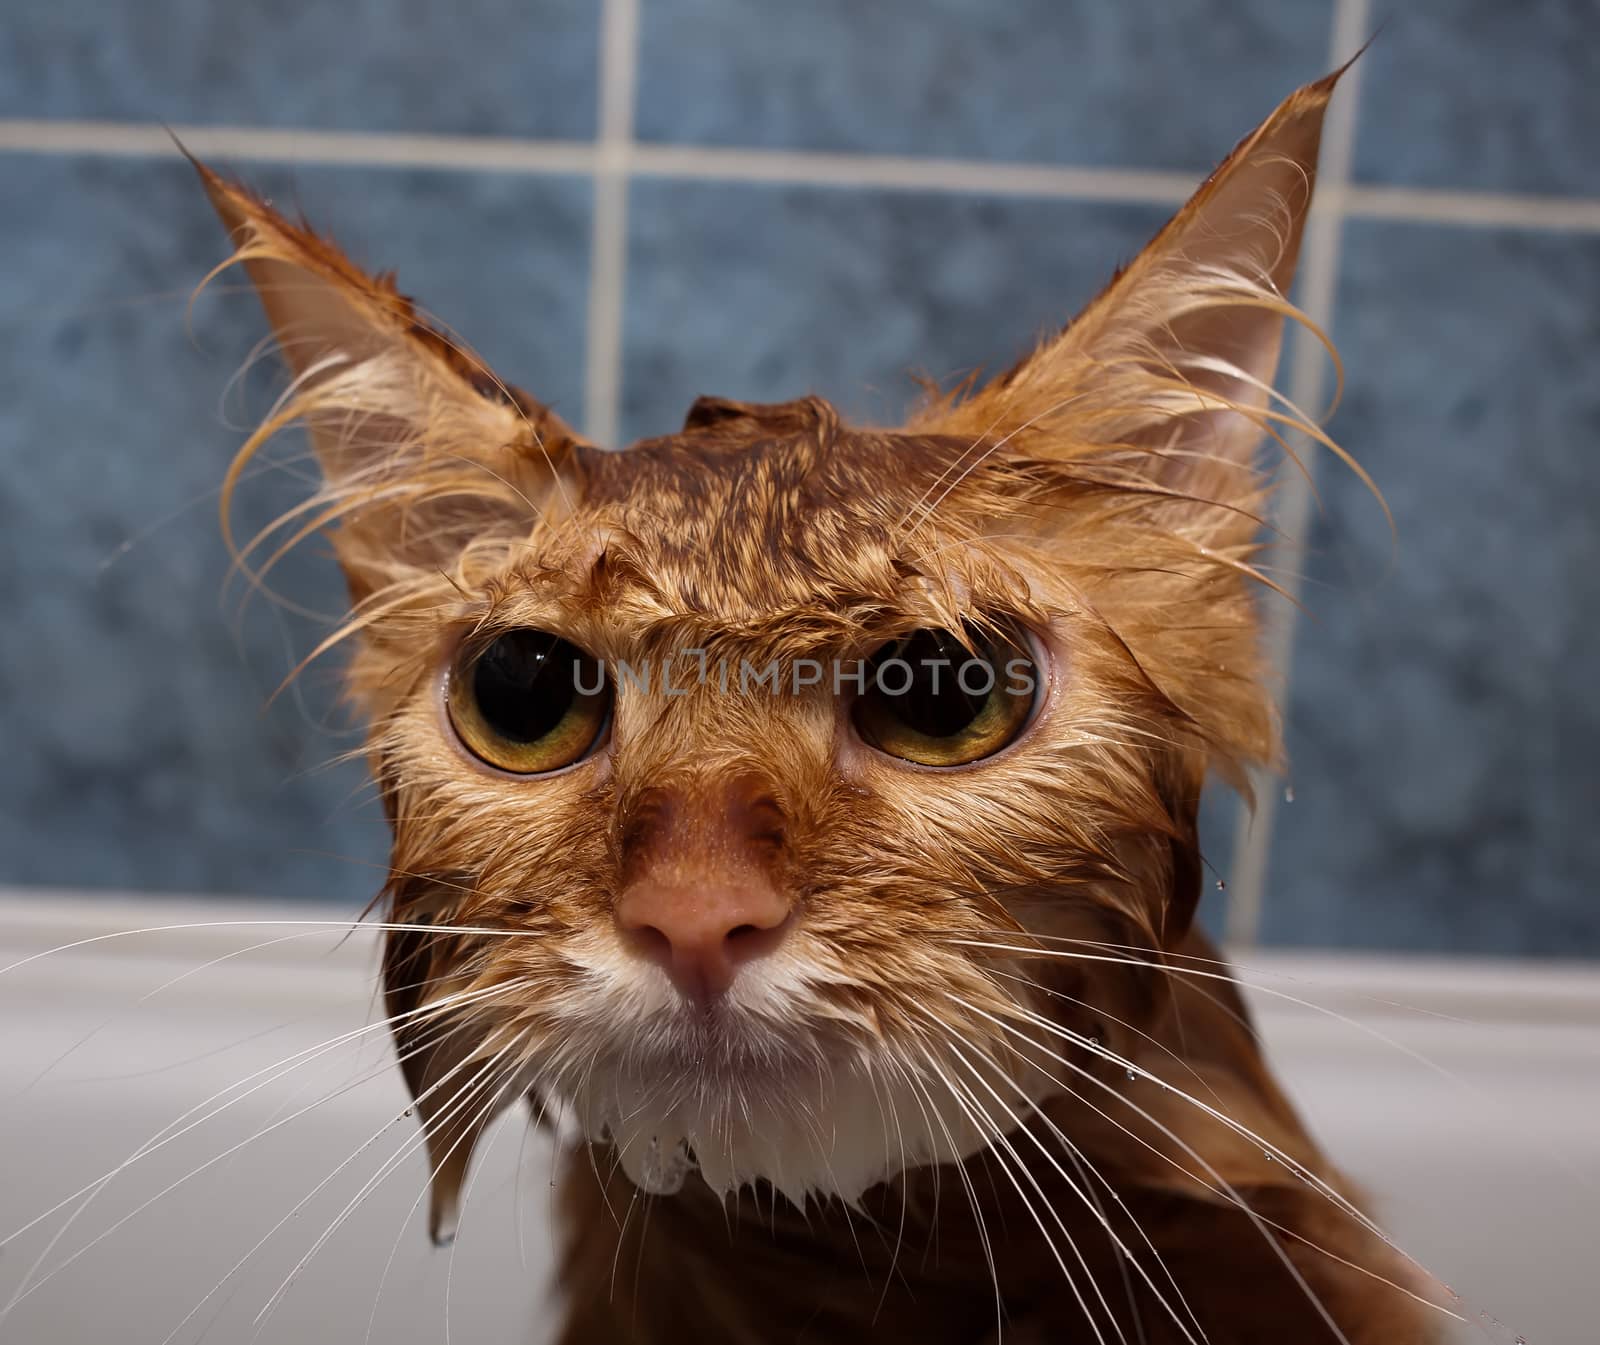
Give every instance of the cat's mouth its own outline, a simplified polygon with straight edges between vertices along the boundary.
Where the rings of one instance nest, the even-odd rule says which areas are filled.
[[[686,1006],[636,1029],[632,1039],[600,1047],[586,1073],[610,1079],[616,1087],[636,1090],[675,1108],[714,1110],[723,1106],[737,1107],[751,1096],[811,1095],[817,1091],[813,1080],[836,1075],[857,1052],[829,1034],[760,1020],[733,1006],[722,1004]]]

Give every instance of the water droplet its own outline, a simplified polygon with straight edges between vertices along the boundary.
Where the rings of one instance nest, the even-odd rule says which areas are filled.
[[[1295,791],[1292,785],[1287,785],[1284,790],[1284,802],[1291,805],[1295,800]]]
[[[407,1107],[402,1115],[406,1118],[409,1118],[413,1116],[415,1108],[413,1107]]]
[[[1274,1161],[1274,1155],[1269,1151],[1263,1151],[1264,1160],[1270,1163]]]
[[[1126,1070],[1126,1077],[1129,1082],[1136,1082],[1139,1076],[1135,1070],[1131,1068]]]
[[[1226,883],[1224,879],[1218,878],[1215,884],[1217,890],[1220,891],[1226,890]]]
[[[668,1195],[676,1194],[682,1187],[694,1162],[682,1140],[663,1146],[658,1137],[651,1137],[644,1152],[638,1184],[649,1194]]]
[[[1096,1030],[1088,1033],[1088,1040],[1092,1047],[1096,1049],[1103,1049],[1104,1045],[1104,1038],[1100,1031]]]

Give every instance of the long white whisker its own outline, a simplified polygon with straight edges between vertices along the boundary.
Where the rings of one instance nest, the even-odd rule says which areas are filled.
[[[121,939],[155,934],[237,928],[242,929],[283,928],[339,930],[347,934],[368,930],[379,932],[426,933],[511,938],[527,938],[527,931],[498,927],[384,921],[268,918],[187,922],[110,931],[61,944],[25,956],[0,967],[0,977],[49,957]]]
[[[980,1071],[968,1061],[958,1047],[951,1043],[949,1049],[1010,1119],[1016,1128],[1026,1133],[1050,1165],[1097,1219],[1127,1263],[1131,1263],[1186,1339],[1193,1345],[1201,1345],[1189,1331],[1177,1311],[1167,1302],[1160,1289],[1124,1241],[1111,1225],[1109,1220],[1072,1178],[1015,1111],[997,1094]],[[1000,1070],[996,1062],[985,1056],[986,1061],[1009,1082],[1026,1101],[1027,1095],[1005,1070]],[[1184,1306],[1191,1320],[1195,1320],[1192,1310],[1185,1301]],[[1196,1319],[1195,1326],[1204,1334]]]
[[[1155,960],[1134,959],[972,940],[958,939],[956,943],[1034,957],[1050,957],[1076,961],[1097,962],[1136,966],[1174,976],[1183,976],[1224,982],[1313,1011],[1369,1036],[1446,1079],[1458,1084],[1465,1082],[1418,1052],[1369,1025],[1309,1000],[1254,982],[1246,981],[1235,975],[1207,971],[1191,967],[1174,967]]]
[[[78,1198],[94,1193],[135,1163],[153,1154],[199,1126],[228,1110],[298,1068],[334,1051],[351,1041],[379,1031],[407,1018],[445,1010],[498,991],[498,986],[485,990],[464,992],[344,1033],[283,1058],[225,1086],[166,1125],[115,1168],[64,1198],[0,1240],[0,1250]],[[186,1125],[185,1121],[241,1087],[247,1090]],[[9,1306],[0,1313],[0,1323],[4,1322]]]
[[[1051,998],[1086,1009],[1105,1021],[1118,1025],[1151,1045],[1188,1073],[1200,1087],[1217,1096],[1211,1086],[1180,1053],[1168,1046],[1158,1038],[1122,1018],[1110,1013],[1101,1006],[1041,984],[1030,978],[996,968],[988,968],[989,973],[998,978],[1015,982]]]
[[[1018,1179],[1018,1172],[1028,1180],[1051,1215],[1088,1279],[1112,1325],[1125,1342],[1121,1329],[1098,1287],[1092,1272],[1078,1247],[1032,1173],[1011,1145],[999,1126],[961,1082],[948,1076],[930,1060],[939,1078],[963,1112],[990,1144],[996,1165],[1011,1184],[1036,1226],[1099,1345],[1107,1345],[1098,1321],[1043,1220]],[[953,1045],[946,1043],[947,1049],[954,1051]],[[1005,1161],[1008,1154],[1012,1163]]]
[[[919,1092],[912,1076],[913,1064],[898,1052],[887,1057],[888,1062],[897,1075],[907,1086],[922,1118],[924,1133],[933,1138],[934,1127],[923,1093]],[[942,1163],[933,1163],[930,1168],[933,1186],[933,1206],[937,1217],[942,1189]],[[906,1181],[902,1178],[902,1222],[905,1217],[906,1202],[909,1197]]]
[[[430,1181],[436,1178],[444,1162],[448,1161],[469,1136],[503,1108],[507,1090],[518,1078],[522,1063],[514,1059],[505,1065],[496,1091],[483,1102],[477,1121],[465,1128],[430,1175]],[[451,1334],[450,1323],[451,1298],[456,1255],[459,1245],[459,1231],[464,1222],[474,1184],[483,1171],[480,1167],[469,1175],[460,1197],[456,1234],[452,1236],[446,1272],[444,1303],[445,1345],[450,1345]],[[421,1200],[421,1194],[412,1208],[413,1212]],[[509,1048],[498,1053],[503,1056]]]
[[[1375,1222],[1328,1182],[1309,1170],[1290,1154],[1217,1108],[1190,1094],[1106,1047],[1094,1039],[1061,1027],[1044,1016],[1017,1004],[1015,1013],[1051,1033],[1129,1072],[1132,1077],[1149,1080],[1261,1148],[1268,1157],[1284,1164],[1286,1170],[1302,1178],[1315,1187],[1341,1210],[1402,1255],[1403,1251],[1395,1245]],[[965,1005],[979,1012],[975,1006]]]
[[[438,1089],[445,1086],[461,1070],[468,1066],[469,1061],[462,1061],[452,1068],[418,1097],[410,1107],[389,1118],[367,1139],[320,1181],[240,1257],[177,1325],[161,1345],[168,1345],[203,1308],[273,1236],[297,1216],[302,1209],[395,1125],[408,1117],[417,1105]],[[415,1136],[408,1136],[400,1148],[403,1155],[411,1152],[407,1147]]]
[[[84,1199],[42,1250],[0,1314],[0,1326],[18,1304],[49,1282],[138,1215],[195,1177],[269,1134],[388,1071],[392,1067],[386,1064],[347,1083],[289,1116],[267,1125],[176,1179],[121,1218],[40,1278],[34,1278],[50,1254],[110,1182],[136,1162],[162,1148],[283,1076],[298,1065],[291,1066],[173,1133],[165,1134],[175,1122],[169,1124],[153,1143],[148,1143],[116,1168],[32,1220],[4,1240],[9,1242],[82,1195]],[[319,1055],[334,1050],[341,1041],[385,1025],[377,1023],[317,1049]]]
[[[405,1031],[405,1044],[403,1050],[391,1035],[371,1029],[349,1042],[357,1048],[353,1053],[356,1069],[368,1069],[388,1063],[402,1063],[420,1053],[454,1030],[453,1009],[488,1002],[498,998],[500,988],[496,986],[461,992],[461,998],[446,997],[418,1007],[415,1017]],[[295,1089],[267,1114],[263,1123],[272,1121],[294,1108],[302,1094],[315,1086],[315,1080],[309,1080]],[[361,1048],[368,1045],[379,1046],[379,1051],[368,1064],[361,1064]],[[396,1015],[368,1027],[374,1028],[392,1027],[400,1016]],[[396,1051],[392,1057],[383,1048],[392,1045]],[[289,1071],[285,1071],[276,1077],[282,1079]]]
[[[137,1010],[158,995],[174,987],[190,977],[220,965],[232,959],[295,940],[313,936],[320,931],[314,930],[279,936],[238,949],[211,959],[197,966],[189,968],[142,995],[134,1002],[133,1009]],[[24,1097],[45,1078],[113,1022],[118,1016],[114,1015],[105,1019],[77,1040],[64,1052],[49,1063],[13,1096],[13,1101]]]
[[[906,1077],[925,1105],[925,1115],[930,1115],[945,1137],[955,1170],[968,1197],[994,1289],[997,1332],[1004,1322],[1004,1311],[997,1266],[990,1236],[975,1187],[964,1163],[960,1161],[961,1146],[957,1145],[941,1112],[928,1092],[926,1083],[918,1070],[909,1072]]]
[[[1164,1134],[1175,1141],[1190,1155],[1206,1166],[1219,1183],[1200,1182],[1215,1194],[1228,1200],[1253,1217],[1252,1221],[1290,1237],[1329,1259],[1338,1262],[1383,1285],[1404,1294],[1422,1304],[1460,1321],[1467,1319],[1380,1273],[1339,1255],[1328,1248],[1312,1241],[1296,1230],[1252,1210],[1244,1203],[1236,1190],[1216,1173],[1204,1159],[1173,1132],[1120,1094],[1114,1094],[1123,1102],[1155,1125]],[[1065,1094],[1089,1108],[1150,1152],[1193,1180],[1198,1178],[1140,1136],[1075,1090],[1065,1086]],[[1031,1046],[1059,1063],[1070,1065],[1062,1056],[1023,1034],[1018,1035]],[[1064,1143],[1070,1143],[1055,1122],[1040,1111],[1040,1117]],[[1037,1070],[1041,1069],[1037,1062],[1007,1043],[1009,1050]],[[1431,1275],[1401,1249],[1390,1243],[1390,1247],[1432,1279]],[[1090,1075],[1086,1075],[1101,1088],[1110,1091],[1108,1085]]]
[[[401,1222],[374,1294],[374,1300],[364,1341],[370,1345],[382,1294],[407,1228],[423,1202],[429,1195],[432,1182],[436,1180],[455,1148],[454,1143],[450,1150],[430,1169],[428,1182],[423,1185]]]
[[[446,1109],[437,1114],[384,1163],[350,1200],[290,1271],[255,1317],[254,1322],[257,1331],[304,1269],[362,1202],[389,1174],[398,1169],[415,1149],[426,1143],[430,1127],[437,1129],[468,1106],[502,1067],[500,1051],[483,1061],[480,1067],[446,1104]],[[320,1190],[357,1155],[353,1155],[315,1190]],[[477,1062],[469,1057],[451,1069],[450,1074]]]
[[[1046,1112],[1035,1108],[1033,1113],[1059,1142],[1079,1172],[1093,1178],[1125,1215],[1162,1271],[1195,1328],[1204,1339],[1207,1334],[1189,1304],[1187,1298],[1160,1252],[1115,1186],[1098,1169]],[[1033,1107],[1032,1100],[1022,1086],[1006,1074],[1005,1079],[1017,1093],[1022,1104]],[[999,1043],[1022,1061],[1028,1059],[1008,1041],[1003,1040]],[[1104,1209],[1096,1196],[1094,1204],[1097,1215],[1102,1221],[1107,1219]],[[1122,1263],[1124,1278],[1127,1282],[1126,1263],[1138,1264],[1131,1255]],[[1135,1307],[1137,1325],[1143,1337],[1143,1328]],[[1028,1061],[1036,1069],[1040,1068],[1036,1062]],[[1149,1282],[1148,1276],[1141,1273],[1141,1277]],[[1131,1300],[1131,1281],[1128,1285]]]
[[[1082,1067],[977,1006],[953,996],[963,1007],[989,1020],[1006,1032],[1017,1037],[1115,1097],[1172,1141],[1204,1168],[1217,1185],[1211,1188],[1219,1195],[1224,1195],[1251,1221],[1317,1312],[1344,1345],[1349,1342],[1285,1251],[1269,1231],[1274,1225],[1251,1207],[1204,1156],[1148,1111]],[[1097,1044],[1025,1010],[1020,1010],[1024,1015],[1052,1033],[1082,1046],[1132,1072],[1156,1083],[1162,1088],[1195,1105],[1253,1142],[1262,1145],[1264,1152],[1277,1152],[1288,1170],[1320,1186],[1338,1206],[1397,1254],[1427,1275],[1426,1270],[1387,1237],[1364,1213],[1288,1155],[1283,1154],[1251,1131],[1185,1094],[1165,1081]],[[1068,1094],[1082,1102],[1157,1156],[1192,1178],[1183,1166],[1073,1090],[1068,1088]],[[1460,1316],[1381,1276],[1373,1275],[1380,1281],[1460,1321]],[[1294,1235],[1301,1241],[1322,1250],[1299,1235]]]
[[[881,1122],[884,1126],[885,1149],[888,1149],[888,1126],[892,1124],[900,1158],[898,1171],[904,1173],[908,1167],[904,1136],[890,1080],[885,1080],[885,1089],[880,1093],[876,1071],[869,1069],[868,1075],[879,1109]],[[909,1195],[904,1182],[901,1182],[901,1206],[898,1226],[883,1289],[873,1315],[873,1323],[877,1321],[895,1279],[907,1225]],[[898,1070],[898,1062],[891,1053],[888,1059],[889,1069]],[[889,1105],[886,1113],[884,1104],[886,1100]]]

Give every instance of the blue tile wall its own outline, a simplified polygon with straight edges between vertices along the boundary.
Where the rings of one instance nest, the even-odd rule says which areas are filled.
[[[225,284],[196,307],[193,338],[183,320],[188,290],[227,250],[191,171],[183,163],[0,155],[11,205],[0,217],[0,406],[0,599],[11,635],[0,642],[0,882],[340,897],[369,895],[385,850],[382,821],[358,766],[324,769],[359,740],[333,730],[335,666],[313,668],[297,692],[263,709],[279,680],[320,631],[257,600],[239,618],[239,593],[219,594],[228,561],[217,533],[215,489],[241,434],[222,422],[222,389],[264,331],[254,296]],[[301,200],[314,218],[337,213],[339,238],[359,256],[396,265],[409,289],[427,297],[505,373],[572,409],[580,395],[589,214],[587,182],[342,169],[298,172],[248,170],[250,179]],[[288,598],[323,612],[336,612],[343,597],[335,567],[312,545],[280,577]],[[258,526],[298,498],[296,483],[282,475],[257,480],[244,493],[240,525]],[[462,217],[471,218],[476,248],[458,246]],[[272,370],[263,365],[246,392],[266,393]],[[249,414],[235,397],[228,408],[239,425]]]
[[[1350,381],[1334,431],[1377,476],[1398,532],[1348,472],[1322,463],[1287,715],[1294,802],[1277,808],[1262,934],[1273,944],[1600,956],[1597,642],[1600,229],[1499,229],[1346,219],[1334,322]],[[220,284],[184,323],[184,301],[224,246],[186,167],[167,159],[0,153],[0,592],[12,634],[0,640],[0,882],[361,899],[375,886],[384,833],[359,764],[324,765],[357,744],[338,721],[335,666],[314,668],[269,706],[272,688],[324,627],[221,586],[227,563],[213,517],[220,472],[277,377],[263,361],[224,406],[221,391],[265,331],[253,297]],[[1334,0],[1015,0],[1000,6],[961,0],[639,0],[635,137],[653,144],[1166,170],[1200,177],[1290,89],[1327,66]],[[943,378],[1001,365],[1075,309],[1163,220],[1150,205],[637,176],[629,185],[618,414],[624,439],[671,431],[697,394],[773,400],[817,390],[862,419],[892,419],[915,394],[911,371]],[[589,140],[598,125],[600,0],[364,0],[226,5],[13,0],[0,16],[0,117]],[[1372,17],[1382,28],[1361,69],[1353,174],[1358,184],[1464,192],[1600,199],[1600,12],[1591,0],[1411,0]],[[587,177],[244,165],[247,176],[321,223],[362,260],[387,268],[507,375],[582,422],[593,192]],[[1219,792],[1204,807],[1208,923],[1222,918],[1237,806]],[[280,586],[296,604],[333,613],[343,596],[331,560],[313,545],[284,567]],[[250,481],[240,522],[259,525],[299,497],[294,463]]]
[[[1330,463],[1318,480],[1323,510],[1312,534],[1306,619],[1300,623],[1289,719],[1295,803],[1279,810],[1265,930],[1272,941],[1479,952],[1600,953],[1600,790],[1595,763],[1600,760],[1600,466],[1600,386],[1594,366],[1600,296],[1600,237],[1348,224],[1336,336],[1357,368],[1334,431],[1374,475],[1395,517],[1393,538],[1376,502],[1351,474]]]
[[[883,422],[898,415],[916,393],[911,370],[943,380],[980,368],[1004,369],[1042,333],[1059,326],[1159,227],[1167,212],[1154,208],[934,194],[645,180],[635,185],[629,219],[629,294],[624,345],[624,428],[627,439],[676,430],[694,397],[706,393],[752,400],[778,400],[819,392],[861,419]]]
[[[1594,146],[1600,123],[1600,16],[1592,0],[1410,0],[1393,8],[1368,54],[1356,159],[1356,178],[1376,183],[1487,191],[1593,195],[1600,192],[1600,157]]]
[[[0,19],[0,117],[51,117],[579,138],[594,134],[593,84],[599,6],[591,0],[335,0],[277,0],[273,3],[206,4],[205,0],[144,0],[123,4],[70,0],[9,0]]]
[[[1101,3],[1097,0],[1017,0],[1004,4],[975,4],[970,0],[819,0],[804,5],[775,0],[642,0],[638,133],[646,140],[1206,171],[1290,89],[1324,72],[1332,17],[1331,0],[1166,0],[1162,3]]]

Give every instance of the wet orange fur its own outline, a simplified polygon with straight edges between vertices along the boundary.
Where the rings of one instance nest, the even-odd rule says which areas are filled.
[[[702,399],[680,432],[615,453],[596,448],[419,320],[408,300],[248,192],[200,170],[271,316],[295,380],[233,469],[288,424],[307,425],[325,469],[324,488],[276,532],[239,548],[252,574],[301,537],[328,530],[350,581],[349,688],[372,724],[368,751],[394,830],[391,918],[420,928],[390,937],[384,972],[397,1040],[437,1166],[435,1219],[447,1220],[479,1129],[523,1095],[540,1105],[641,1054],[697,1074],[669,1081],[717,1111],[732,1150],[747,1089],[785,1091],[803,1063],[826,1081],[851,1070],[888,1090],[913,1074],[939,1124],[962,1125],[962,1103],[936,1090],[955,1077],[1004,1135],[962,1162],[911,1164],[850,1204],[760,1181],[725,1202],[692,1177],[681,1193],[640,1198],[603,1139],[576,1153],[564,1177],[565,1342],[944,1341],[1093,1339],[1090,1319],[1147,1341],[1314,1342],[1425,1339],[1421,1275],[1375,1236],[1271,1079],[1238,1001],[1190,924],[1202,879],[1195,820],[1202,784],[1276,759],[1276,727],[1258,645],[1254,557],[1266,491],[1254,444],[1291,427],[1321,437],[1294,408],[1267,400],[1331,77],[1292,96],[1087,311],[1008,374],[967,395],[932,399],[902,430],[852,428],[818,398],[765,407]],[[556,630],[609,663],[656,661],[688,648],[735,663],[860,657],[896,634],[972,621],[1025,626],[1047,642],[1053,673],[1044,709],[1020,742],[971,770],[911,771],[854,743],[832,691],[731,697],[712,684],[675,698],[619,690],[609,748],[570,772],[529,781],[478,770],[448,736],[437,681],[460,641],[525,626]],[[666,1026],[619,990],[612,916],[643,799],[664,786],[707,798],[732,779],[758,779],[784,821],[775,870],[795,907],[801,976],[731,1044],[686,1058]],[[445,1104],[482,1061],[496,1070],[460,1105]],[[515,931],[515,939],[440,931],[439,925]],[[1155,1280],[1130,1274],[1113,1232]],[[479,996],[459,1009],[430,1009],[449,993]],[[1249,1128],[1247,1140],[1192,1099]]]

